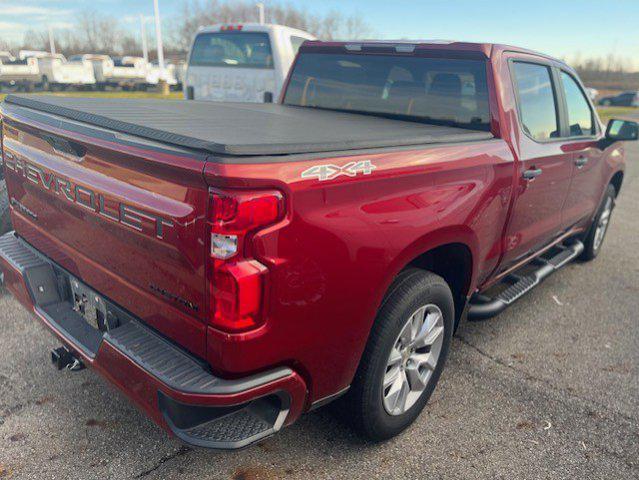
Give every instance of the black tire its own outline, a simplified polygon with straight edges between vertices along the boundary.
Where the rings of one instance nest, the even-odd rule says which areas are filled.
[[[608,222],[603,233],[603,237],[599,242],[596,240],[597,234],[597,228],[603,215],[607,208],[607,205],[610,205],[610,209],[614,209],[616,195],[617,193],[615,187],[611,184],[609,184],[606,190],[605,194],[596,214],[592,224],[583,240],[584,242],[584,250],[579,258],[582,261],[590,261],[596,258],[600,252],[608,229],[611,211],[608,217]]]
[[[402,432],[418,417],[434,390],[445,364],[452,339],[454,322],[454,304],[452,292],[446,282],[440,277],[430,272],[417,269],[410,269],[401,273],[391,287],[387,296],[378,313],[356,375],[349,391],[338,407],[346,419],[364,436],[375,441],[386,440]],[[389,414],[384,405],[383,379],[386,374],[389,355],[397,340],[400,333],[413,313],[421,307],[429,304],[436,305],[441,311],[443,318],[443,340],[438,361],[423,391],[414,404],[403,413],[396,415]]]
[[[12,229],[11,224],[9,210],[9,200],[6,186],[6,182],[3,178],[0,182],[0,236]]]
[[[40,87],[42,91],[51,91],[51,86],[49,81],[46,75],[42,77],[42,81],[41,82]]]

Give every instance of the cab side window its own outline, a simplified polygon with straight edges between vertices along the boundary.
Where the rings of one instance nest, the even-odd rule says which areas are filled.
[[[535,140],[542,141],[559,137],[559,126],[556,100],[551,77],[551,71],[549,67],[543,65],[523,62],[513,62],[513,68],[518,97],[520,114],[523,130]]]
[[[595,133],[594,129],[593,114],[583,92],[578,84],[572,76],[562,70],[561,75],[561,80],[564,90],[566,99],[568,114],[569,136],[587,136]]]

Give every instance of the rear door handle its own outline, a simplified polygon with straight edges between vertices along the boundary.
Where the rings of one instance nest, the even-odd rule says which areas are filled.
[[[543,172],[541,168],[536,169],[532,168],[525,171],[524,171],[522,175],[525,180],[533,180],[537,177],[541,175]]]
[[[574,162],[577,167],[577,168],[581,168],[587,164],[589,160],[589,158],[584,156],[579,156]]]

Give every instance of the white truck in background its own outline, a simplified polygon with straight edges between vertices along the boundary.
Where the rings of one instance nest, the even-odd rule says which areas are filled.
[[[30,58],[20,59],[13,56],[10,52],[0,51],[0,87],[8,88],[17,88],[28,92],[32,90],[34,86],[40,82],[40,78],[38,62],[36,58]]]
[[[39,71],[39,81],[40,85],[43,90],[59,89],[65,89],[72,86],[86,86],[90,87],[95,85],[96,81],[91,63],[85,60],[68,61],[62,54],[52,54],[48,52],[23,50],[18,53],[21,60],[36,59]]]
[[[91,65],[94,75],[96,86],[96,88],[103,84],[108,75],[110,75],[113,68],[113,61],[110,56],[101,54],[79,54],[69,57],[69,61],[80,62],[78,61],[87,62]]]
[[[120,87],[124,89],[135,89],[146,83],[146,78],[148,67],[146,60],[141,57],[131,56],[113,57],[113,65],[110,71],[105,72],[106,83],[111,86]]]
[[[95,79],[96,87],[99,90],[103,90],[109,87],[114,88],[133,89],[137,89],[146,84],[146,80],[148,68],[147,62],[141,57],[129,56],[117,57],[113,58],[108,55],[98,54],[86,54],[82,55],[73,55],[72,59],[90,62]]]
[[[149,63],[147,67],[146,84],[150,86],[155,86],[159,83],[161,75],[161,71],[158,62],[154,61]],[[170,87],[174,87],[178,85],[176,65],[169,63],[165,65],[164,72],[164,78]]]
[[[73,55],[70,59],[87,61],[92,64],[97,88],[102,91],[107,87],[128,89],[143,90],[147,87],[158,85],[160,78],[160,69],[157,62],[147,62],[143,57],[128,56],[112,58],[108,55],[98,54]],[[169,63],[165,65],[165,78],[168,84],[173,87],[178,85],[177,70],[175,65]]]
[[[184,95],[187,100],[235,101],[242,102],[271,102],[277,100],[286,77],[301,44],[307,40],[315,40],[314,36],[307,32],[280,25],[247,23],[231,25],[218,25],[200,28],[195,37],[189,53],[188,65],[184,87]]]

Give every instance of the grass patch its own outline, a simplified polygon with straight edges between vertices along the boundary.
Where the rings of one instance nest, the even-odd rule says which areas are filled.
[[[603,123],[605,124],[612,118],[616,118],[630,115],[635,116],[639,113],[639,109],[635,107],[621,107],[607,106],[605,107],[597,107],[598,114]]]
[[[31,94],[33,95],[49,95],[66,97],[93,98],[121,98],[144,99],[154,98],[159,99],[169,99],[176,100],[183,99],[183,95],[182,92],[171,92],[166,96],[159,93],[151,92],[73,92],[41,92]],[[0,100],[1,102],[8,93],[0,93]]]

